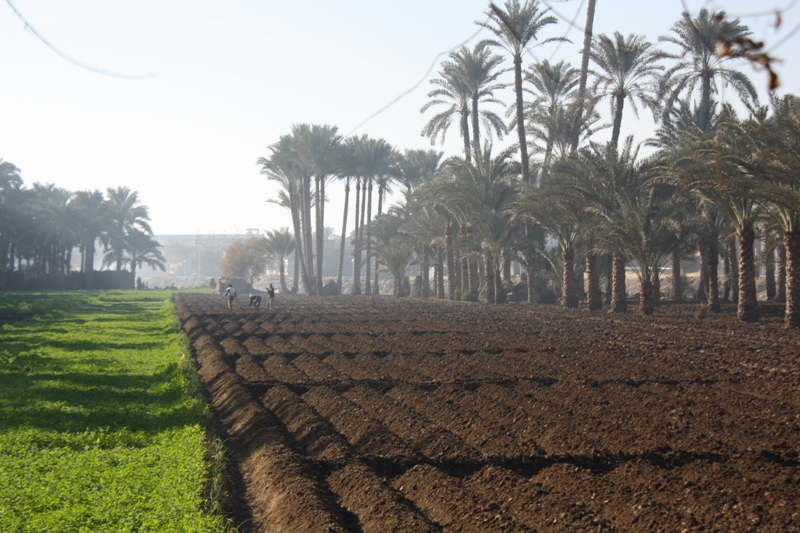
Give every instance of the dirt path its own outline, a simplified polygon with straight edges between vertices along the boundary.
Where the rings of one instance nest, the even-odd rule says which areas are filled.
[[[253,517],[252,531],[376,532],[537,531],[800,531],[800,333],[786,331],[774,310],[759,324],[737,323],[731,308],[704,320],[695,319],[692,306],[662,306],[653,317],[569,311],[543,306],[498,306],[388,298],[288,298],[273,312],[227,311],[217,297],[178,294],[175,302],[200,364],[200,372],[213,407],[228,434],[246,488],[238,495]]]

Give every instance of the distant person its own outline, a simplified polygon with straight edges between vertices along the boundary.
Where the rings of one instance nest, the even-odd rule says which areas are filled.
[[[261,304],[262,298],[260,295],[252,294],[249,297],[249,307],[253,307],[257,310],[259,309]]]
[[[230,283],[222,296],[227,296],[228,306],[231,311],[233,308],[234,302],[236,298],[236,292]]]
[[[271,283],[270,284],[268,290],[267,288],[268,298],[268,309],[272,310],[273,308],[273,300],[275,296],[275,289]]]

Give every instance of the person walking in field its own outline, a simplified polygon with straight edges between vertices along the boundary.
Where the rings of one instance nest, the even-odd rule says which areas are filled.
[[[229,309],[233,311],[234,302],[236,298],[236,292],[230,283],[223,295],[223,296],[227,297],[228,305]]]
[[[271,310],[273,309],[273,302],[275,295],[275,289],[271,283],[270,284],[268,290],[267,288],[268,298],[268,309]]]
[[[249,307],[253,307],[257,310],[259,309],[261,304],[262,298],[260,295],[252,294],[249,297]]]

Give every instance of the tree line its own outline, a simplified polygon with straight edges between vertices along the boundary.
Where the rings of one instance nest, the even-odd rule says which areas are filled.
[[[108,188],[105,193],[98,190],[72,192],[54,185],[36,183],[30,188],[24,185],[19,168],[10,162],[0,159],[0,290],[30,286],[58,286],[58,282],[73,273],[73,255],[76,249],[80,255],[80,265],[76,272],[83,274],[81,288],[95,288],[93,280],[96,244],[101,242],[104,252],[101,268],[121,272],[127,268],[135,280],[136,269],[144,265],[164,271],[166,262],[149,224],[148,208],[140,203],[137,192],[125,187]],[[45,279],[55,283],[42,284]],[[16,283],[10,283],[11,278],[17,279]],[[25,283],[18,282],[21,275]]]
[[[435,110],[421,132],[435,142],[455,127],[463,142],[463,154],[447,158],[435,150],[397,150],[386,141],[364,135],[344,138],[334,126],[299,124],[269,147],[269,154],[258,160],[262,173],[279,184],[277,203],[290,211],[302,284],[309,294],[320,293],[326,187],[336,179],[345,187],[338,283],[340,288],[351,196],[355,197],[352,234],[354,275],[352,294],[375,294],[379,268],[392,274],[397,295],[404,293],[403,280],[412,264],[420,265],[419,295],[504,302],[513,261],[524,267],[530,301],[558,300],[566,307],[576,307],[583,297],[589,309],[627,310],[626,267],[639,278],[639,311],[649,315],[661,296],[660,284],[665,267],[671,266],[672,300],[683,299],[680,259],[700,254],[701,274],[695,297],[717,311],[722,300],[736,301],[740,320],[757,321],[754,239],[764,241],[768,298],[786,302],[786,326],[800,326],[800,97],[774,95],[763,106],[750,79],[732,65],[749,57],[738,43],[749,43],[750,30],[741,21],[703,8],[695,17],[686,12],[655,44],[642,35],[592,35],[596,0],[589,1],[580,68],[544,59],[525,66],[526,50],[564,38],[546,35],[559,21],[537,0],[507,0],[502,7],[492,4],[485,25],[493,37],[452,52],[441,65],[422,113]],[[656,126],[646,144],[653,152],[644,158],[630,137],[622,137],[625,110],[651,112]],[[501,74],[507,58],[512,59],[514,101],[503,111]],[[738,97],[744,112],[718,99],[723,83]],[[493,148],[492,139],[516,133],[514,144],[501,152]],[[399,185],[403,199],[384,211],[387,193]],[[610,141],[597,143],[592,136],[610,127]],[[611,121],[605,125],[598,108],[607,103]]]

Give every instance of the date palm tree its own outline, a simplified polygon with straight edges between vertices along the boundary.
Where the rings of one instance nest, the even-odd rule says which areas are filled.
[[[435,106],[446,106],[444,110],[439,112],[429,119],[422,131],[422,136],[430,138],[432,146],[438,137],[443,144],[447,132],[454,123],[458,123],[459,131],[463,141],[465,157],[468,161],[471,157],[471,145],[469,129],[469,119],[471,100],[469,88],[462,78],[453,69],[443,68],[439,73],[439,77],[429,81],[435,88],[427,94],[430,99],[420,110],[421,114]]]
[[[492,95],[496,91],[504,86],[496,81],[504,71],[498,68],[503,61],[502,56],[492,53],[489,47],[480,43],[471,50],[465,46],[450,54],[450,61],[445,63],[444,68],[449,69],[451,75],[461,80],[468,92],[470,100],[470,112],[472,124],[472,143],[473,149],[480,149],[480,124],[483,123],[490,133],[494,132],[501,140],[506,129],[502,119],[495,113],[489,110],[479,109],[479,104],[493,103],[498,104],[502,103]]]
[[[122,269],[127,248],[127,238],[132,232],[137,231],[150,235],[154,234],[149,224],[150,219],[147,207],[139,202],[138,193],[125,186],[106,189],[109,222],[109,226],[103,238],[109,261],[104,263],[108,266],[115,265],[116,272]]]
[[[496,38],[484,41],[488,45],[504,49],[512,56],[514,68],[514,77],[516,120],[523,181],[527,183],[531,180],[530,167],[525,127],[522,74],[522,54],[533,46],[541,45],[562,38],[539,39],[539,33],[546,27],[557,22],[557,18],[548,14],[549,10],[543,9],[540,0],[525,0],[523,4],[518,0],[506,0],[501,8],[493,3],[488,13],[490,21],[477,23],[492,32]]]
[[[286,294],[290,292],[285,280],[285,272],[286,260],[292,253],[296,253],[296,248],[295,241],[288,227],[283,227],[275,230],[268,230],[265,235],[265,248],[268,254],[278,264],[281,293]]]
[[[718,83],[724,82],[734,90],[743,101],[757,104],[758,98],[755,88],[746,75],[727,66],[734,57],[717,54],[718,44],[735,41],[750,35],[750,30],[737,19],[731,20],[727,19],[724,11],[713,13],[703,7],[696,18],[684,11],[680,20],[674,24],[669,35],[659,37],[659,41],[673,44],[678,47],[677,53],[664,53],[663,57],[675,60],[675,64],[664,72],[660,85],[660,98],[663,102],[663,112],[669,113],[676,101],[683,95],[693,95],[699,88],[700,98],[700,123],[705,130],[710,129],[713,94],[719,92]]]
[[[664,69],[658,63],[659,53],[653,49],[653,45],[642,36],[631,34],[626,38],[616,31],[613,38],[601,34],[592,47],[591,57],[600,69],[596,73],[595,92],[598,96],[610,98],[613,121],[611,142],[616,145],[619,141],[623,111],[626,100],[630,102],[631,109],[638,118],[637,100],[654,109],[657,92],[657,75]]]
[[[508,149],[493,157],[490,143],[486,143],[477,151],[473,163],[460,158],[450,158],[444,164],[440,174],[442,178],[437,196],[444,207],[457,219],[470,221],[473,233],[471,239],[474,244],[473,249],[482,251],[486,270],[486,290],[488,303],[505,301],[502,289],[501,270],[503,257],[510,256],[511,251],[508,245],[513,234],[510,215],[507,210],[514,198],[515,192],[514,180],[520,171],[518,165],[511,160],[512,150]],[[448,259],[448,278],[454,280],[455,264]],[[451,297],[455,290],[451,286]]]
[[[314,178],[314,209],[316,229],[316,269],[315,274],[316,294],[321,294],[323,285],[322,275],[324,244],[324,211],[326,194],[325,190],[327,182],[338,173],[343,163],[342,145],[343,139],[335,126],[308,124],[299,124],[292,127],[292,133],[296,143],[295,148],[296,157],[304,174]]]
[[[731,107],[726,104],[721,114],[720,124],[713,139],[701,137],[687,142],[683,157],[679,157],[671,167],[666,169],[664,174],[673,183],[715,204],[726,213],[737,235],[739,246],[739,293],[737,313],[740,320],[750,322],[759,320],[756,293],[755,266],[753,249],[757,225],[763,215],[762,209],[753,192],[763,181],[765,171],[760,160],[761,147],[759,141],[751,134],[756,124],[752,121],[741,122]]]
[[[587,13],[584,28],[584,39],[581,57],[581,64],[578,90],[576,98],[576,107],[572,137],[570,141],[571,151],[577,150],[579,145],[578,126],[583,120],[586,108],[586,91],[588,79],[589,67],[589,61],[591,54],[591,46],[593,39],[593,24],[595,16],[596,6],[596,0],[589,0],[587,6]]]
[[[23,183],[20,173],[20,169],[11,163],[0,158],[0,290],[4,290],[6,285],[6,275],[7,271],[13,270],[14,260],[14,247],[20,227],[20,218],[17,214],[21,206],[20,198],[23,190]]]
[[[417,186],[430,181],[438,169],[442,158],[443,152],[432,150],[407,149],[398,162],[400,174],[400,181],[405,186],[407,194],[412,192]]]
[[[787,328],[800,328],[800,96],[788,95],[781,98],[773,96],[771,100],[772,117],[762,122],[757,134],[763,139],[764,153],[763,157],[767,179],[758,185],[758,193],[768,217],[782,233],[785,252],[785,324]]]
[[[531,87],[525,87],[524,91],[530,94],[533,98],[524,104],[527,131],[533,134],[535,139],[540,141],[545,145],[539,150],[544,153],[543,168],[548,169],[559,129],[555,126],[561,118],[566,118],[570,114],[565,112],[570,106],[575,96],[575,88],[579,82],[578,71],[562,60],[552,64],[547,59],[533,65],[525,72],[525,80]]]
[[[70,207],[76,212],[77,231],[80,242],[82,270],[84,274],[84,287],[91,290],[94,268],[95,245],[106,230],[110,221],[105,197],[101,191],[97,190],[91,191],[77,191],[70,200]]]
[[[292,135],[285,135],[280,137],[279,141],[269,147],[270,153],[269,157],[260,157],[256,163],[261,166],[260,173],[278,184],[280,188],[277,193],[277,198],[267,200],[290,211],[295,242],[295,265],[299,267],[303,287],[307,294],[314,294],[316,286],[311,284],[313,258],[309,258],[310,248],[310,218],[306,219],[304,206],[310,206],[311,197],[310,182],[303,173],[295,155],[294,144],[294,139]],[[297,278],[293,282],[293,290],[297,290]]]
[[[146,265],[153,269],[158,269],[163,272],[166,271],[166,259],[161,251],[161,245],[149,233],[133,228],[126,237],[126,250],[123,259],[123,264],[131,267],[132,278],[136,280],[136,269]],[[108,266],[116,261],[116,256],[111,255],[109,264],[104,261],[105,266]]]

